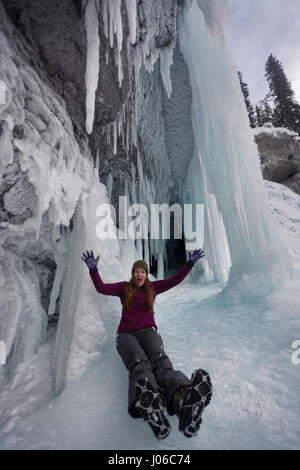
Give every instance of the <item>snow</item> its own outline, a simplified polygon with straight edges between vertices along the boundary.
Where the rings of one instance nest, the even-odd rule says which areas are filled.
[[[285,134],[290,136],[296,140],[297,141],[299,141],[300,139],[299,135],[295,132],[286,128],[282,127],[275,127],[271,125],[263,125],[265,126],[253,128],[252,131],[254,135],[267,134],[274,135],[272,136],[277,137],[281,135],[279,134]]]

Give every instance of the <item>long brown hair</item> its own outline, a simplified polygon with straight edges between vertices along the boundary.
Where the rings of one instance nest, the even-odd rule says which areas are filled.
[[[134,294],[139,293],[141,292],[139,286],[137,286],[132,271],[132,276],[125,288],[125,299],[124,304],[127,310],[131,311],[133,300]],[[149,281],[148,276],[148,274],[143,285],[145,288],[144,292],[146,297],[147,308],[147,312],[148,311],[154,314],[154,292],[151,286],[151,281]]]

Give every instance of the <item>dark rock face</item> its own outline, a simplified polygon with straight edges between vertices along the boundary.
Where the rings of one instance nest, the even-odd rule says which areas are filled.
[[[285,132],[281,129],[277,133],[276,128],[272,128],[273,132],[262,130],[265,128],[262,128],[260,133],[256,133],[255,138],[260,155],[262,172],[265,179],[279,183],[284,184],[297,193],[300,194],[300,137],[289,131]]]
[[[81,7],[81,2],[74,0],[11,0],[4,0],[3,3],[10,18],[27,43],[30,63],[40,76],[42,70],[52,86],[64,100],[74,126],[75,133],[79,138],[85,131],[85,117],[86,113],[85,104],[86,91],[85,84],[86,52],[87,43],[84,21],[84,12]],[[108,45],[102,27],[100,27],[100,61],[101,79],[98,86],[96,103],[94,131],[90,138],[90,144],[92,149],[99,147],[107,147],[105,140],[99,130],[103,125],[114,120],[127,95],[128,85],[125,47],[123,47],[123,67],[125,79],[120,89],[117,78],[117,68],[113,59],[114,52]],[[108,64],[106,64],[106,50],[109,56]],[[105,159],[105,150],[102,155]]]
[[[94,125],[92,134],[87,136],[85,129],[86,107],[85,108],[86,93],[85,78],[87,47],[85,23],[85,13],[80,0],[3,0],[3,5],[19,36],[19,44],[22,49],[21,56],[26,51],[26,59],[42,79],[54,89],[64,101],[72,122],[74,133],[79,144],[82,139],[88,138],[91,151],[95,159],[97,150],[101,149],[101,167],[99,171],[100,180],[105,182],[109,172],[117,180],[121,180],[124,176],[131,178],[133,168],[137,171],[137,158],[136,147],[132,146],[128,152],[120,135],[117,138],[117,152],[113,153],[112,136],[108,139],[106,126],[114,122],[125,103],[128,107],[127,111],[129,116],[135,105],[135,79],[133,70],[129,71],[127,42],[129,31],[125,1],[121,3],[122,22],[123,26],[122,65],[124,78],[120,87],[118,81],[118,69],[115,63],[115,53],[104,33],[104,26],[102,22],[102,2],[100,2],[100,21],[99,30],[100,46],[99,81],[96,93]],[[155,32],[148,47],[158,49],[168,47],[175,40],[177,23],[178,2],[171,0],[164,0],[162,4],[137,2],[137,28],[136,35],[137,41],[133,49],[143,42],[154,18],[157,23]],[[21,127],[14,130],[16,136],[21,139],[23,130]],[[123,127],[123,134],[127,134],[130,117]],[[114,35],[114,47],[117,39]]]
[[[265,166],[264,171],[264,178],[268,180],[284,184],[287,180],[294,176],[297,172],[298,167],[296,163],[290,160],[279,159],[275,165]]]
[[[22,224],[27,218],[32,217],[36,210],[38,203],[38,199],[34,192],[33,186],[29,181],[26,173],[19,172],[18,165],[8,165],[8,171],[3,176],[3,181],[0,190],[0,212],[1,220],[5,220],[12,224]]]
[[[29,46],[31,64],[40,75],[41,68],[45,72],[50,83],[66,102],[70,114],[76,123],[84,129],[85,101],[84,77],[85,73],[86,39],[84,26],[81,16],[78,11],[78,6],[72,1],[64,1],[54,0],[50,2],[43,0],[4,0],[3,3],[10,18]]]

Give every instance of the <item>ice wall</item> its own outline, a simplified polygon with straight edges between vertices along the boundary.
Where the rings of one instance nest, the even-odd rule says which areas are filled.
[[[267,203],[258,154],[249,125],[245,106],[235,66],[221,34],[208,34],[205,18],[207,15],[220,30],[220,22],[216,3],[215,10],[205,2],[199,2],[201,10],[194,1],[184,11],[179,23],[180,47],[188,66],[192,90],[192,116],[195,142],[193,162],[186,183],[186,188],[193,187],[192,196],[206,205],[206,223],[205,246],[215,274],[224,281],[232,262],[227,288],[222,293],[223,298],[227,297],[231,301],[252,300],[258,296],[263,295],[272,287],[287,275],[290,264],[288,254],[281,243]],[[228,256],[227,243],[231,257]]]
[[[81,141],[81,149],[75,138],[72,123],[63,100],[49,85],[45,77],[41,78],[27,61],[26,49],[19,34],[14,30],[0,3],[0,76],[1,86],[4,91],[0,104],[1,135],[0,140],[1,157],[0,166],[0,187],[1,205],[0,238],[1,246],[0,279],[1,290],[0,301],[0,339],[6,343],[7,359],[5,367],[0,368],[10,378],[19,362],[29,361],[47,339],[47,315],[55,312],[65,268],[68,263],[67,251],[62,248],[56,271],[55,252],[63,237],[64,229],[69,226],[82,193],[88,192],[93,171],[93,161],[86,141]],[[47,302],[51,287],[54,286],[49,306]]]

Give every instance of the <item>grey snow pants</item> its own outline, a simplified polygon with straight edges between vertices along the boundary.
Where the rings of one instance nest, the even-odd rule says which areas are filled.
[[[129,414],[134,418],[140,417],[135,407],[136,398],[135,383],[139,380],[147,377],[156,391],[160,393],[170,415],[174,415],[173,398],[175,391],[182,385],[189,384],[192,382],[181,372],[173,369],[173,366],[165,352],[162,339],[158,330],[152,327],[132,332],[123,332],[117,333],[116,340],[116,348],[124,363],[129,372],[128,409]]]

